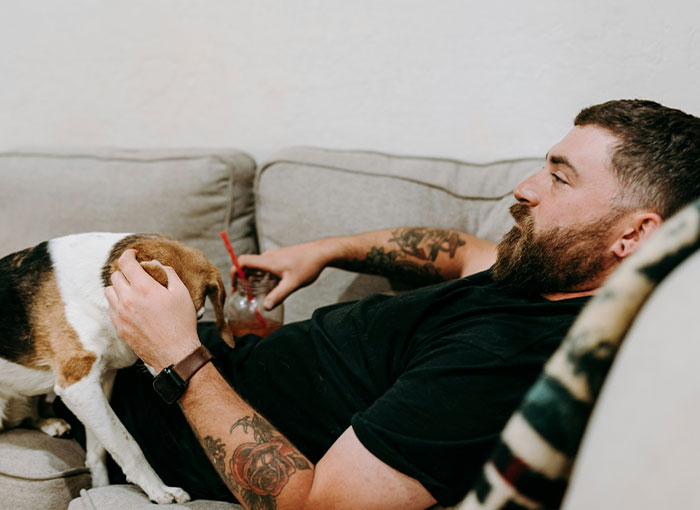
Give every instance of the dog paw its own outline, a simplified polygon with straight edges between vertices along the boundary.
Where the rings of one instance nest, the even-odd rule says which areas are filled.
[[[38,421],[37,428],[46,434],[53,437],[59,437],[68,435],[72,427],[64,420],[60,418],[47,418]]]
[[[153,493],[149,494],[149,499],[153,502],[159,504],[182,503],[188,502],[191,498],[187,492],[180,488],[164,486],[155,494]]]

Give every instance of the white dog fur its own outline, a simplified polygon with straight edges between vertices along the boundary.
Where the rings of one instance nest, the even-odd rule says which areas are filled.
[[[202,253],[164,236],[153,234],[140,235],[101,233],[88,233],[57,238],[3,258],[0,263],[0,326],[3,336],[0,340],[0,430],[27,422],[51,435],[61,435],[70,427],[60,419],[39,420],[36,403],[38,396],[54,391],[86,427],[86,464],[91,470],[93,487],[109,484],[105,462],[105,449],[110,453],[130,481],[140,486],[152,501],[159,503],[182,502],[189,500],[188,494],[180,488],[167,487],[149,465],[139,447],[110,407],[109,398],[117,369],[131,365],[137,361],[136,355],[118,336],[109,317],[109,307],[103,293],[112,272],[117,269],[117,258],[128,248],[135,249],[139,261],[150,274],[163,285],[168,281],[160,263],[173,267],[189,290],[199,316],[203,313],[206,296],[211,299],[217,318],[217,326],[223,338],[233,347],[233,339],[223,319],[224,285],[219,272]]]

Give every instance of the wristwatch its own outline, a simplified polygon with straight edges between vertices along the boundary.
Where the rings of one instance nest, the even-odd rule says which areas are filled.
[[[213,359],[211,353],[207,350],[205,346],[201,345],[191,353],[176,364],[172,364],[161,371],[153,380],[153,388],[166,403],[171,404],[177,401],[184,393],[192,376],[207,363]]]

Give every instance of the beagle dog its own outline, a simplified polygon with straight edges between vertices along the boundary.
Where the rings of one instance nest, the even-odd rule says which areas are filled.
[[[68,423],[56,418],[39,420],[36,402],[39,397],[53,390],[86,428],[86,465],[91,471],[93,487],[109,484],[105,462],[105,449],[112,455],[130,481],[140,486],[152,501],[159,503],[182,502],[189,500],[189,496],[183,489],[167,487],[149,465],[139,447],[110,407],[109,400],[116,370],[134,364],[138,357],[117,334],[109,316],[109,306],[102,291],[110,284],[110,276],[117,268],[117,259],[127,249],[134,249],[143,268],[160,283],[166,285],[167,277],[162,265],[172,266],[188,289],[200,318],[204,312],[205,299],[209,297],[215,311],[217,327],[224,340],[233,347],[233,338],[225,322],[223,312],[225,288],[219,271],[201,252],[163,235],[142,234],[86,233],[56,238],[0,259],[0,429],[15,427],[25,421],[51,435],[61,435],[69,429]]]

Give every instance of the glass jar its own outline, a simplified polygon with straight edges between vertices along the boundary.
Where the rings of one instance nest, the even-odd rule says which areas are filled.
[[[274,288],[280,280],[277,276],[262,270],[251,268],[244,268],[245,282],[234,275],[233,289],[224,306],[224,314],[229,327],[235,338],[248,334],[254,334],[263,338],[283,325],[283,304],[280,304],[272,310],[264,310],[263,301],[268,292]]]

